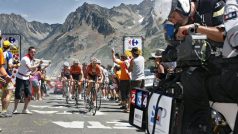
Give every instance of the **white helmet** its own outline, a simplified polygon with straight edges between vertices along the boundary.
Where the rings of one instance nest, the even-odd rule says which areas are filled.
[[[224,23],[225,29],[227,32],[233,27],[237,26],[238,24],[238,4],[237,0],[228,0],[226,3],[224,14]]]
[[[101,64],[101,60],[98,59],[97,62],[99,64]]]
[[[155,24],[158,26],[164,23],[168,18],[172,11],[177,10],[181,12],[184,16],[189,16],[191,9],[191,4],[190,0],[154,0],[154,7],[152,11],[152,14]]]
[[[69,67],[70,66],[68,62],[67,61],[62,64],[66,67]]]

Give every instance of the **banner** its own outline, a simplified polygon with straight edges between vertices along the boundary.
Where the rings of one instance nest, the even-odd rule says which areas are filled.
[[[160,94],[154,93],[153,93],[148,104],[148,133],[151,134],[153,133],[153,127],[154,129],[155,128],[154,134],[170,134],[170,124],[171,118],[172,104],[173,98],[166,96],[162,95],[160,99],[159,98]],[[158,101],[159,101],[158,106],[156,106],[157,102]],[[155,126],[156,127],[154,127],[154,122],[155,122]],[[158,113],[157,114],[157,115],[154,114]]]
[[[145,130],[146,128],[146,116],[147,106],[147,102],[149,94],[149,92],[145,90],[141,89],[133,89],[132,91],[131,89],[131,94],[130,98],[131,102],[130,106],[129,123],[134,126],[140,129]]]
[[[137,47],[138,47],[139,50],[141,55],[142,55],[143,49],[143,38],[140,36],[125,36],[124,38],[124,42],[123,46],[124,44],[123,50],[125,54],[129,57],[133,56],[132,55],[131,52],[130,52],[132,48]]]

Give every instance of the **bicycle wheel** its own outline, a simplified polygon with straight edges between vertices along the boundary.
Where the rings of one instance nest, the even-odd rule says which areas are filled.
[[[79,102],[79,94],[78,89],[79,91],[79,86],[77,81],[75,81],[75,92],[76,90],[75,95],[75,105],[78,106]]]
[[[69,104],[69,86],[67,81],[65,84],[65,90],[66,100],[66,104]]]
[[[97,93],[97,109],[98,111],[101,107],[102,95],[102,90],[100,88],[99,91]]]
[[[96,114],[97,109],[97,101],[95,101],[96,104],[94,104],[94,96],[96,97],[95,100],[97,100],[97,97],[95,88],[92,88],[90,92],[91,96],[90,94],[90,101],[89,106],[90,104],[90,110],[93,116]]]

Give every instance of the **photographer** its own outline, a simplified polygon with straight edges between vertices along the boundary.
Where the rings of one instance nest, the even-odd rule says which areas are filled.
[[[149,59],[149,60],[153,60],[155,65],[155,67],[153,71],[155,72],[156,79],[157,78],[160,80],[164,78],[165,76],[165,68],[163,64],[162,63],[162,52],[165,50],[161,49],[157,49],[155,53],[151,53],[152,58],[151,56]]]
[[[206,65],[196,66],[198,65],[189,64],[185,67],[181,68],[183,69],[180,80],[183,86],[183,96],[184,104],[183,123],[182,134],[212,134],[211,123],[211,114],[209,106],[209,97],[216,89],[212,92],[208,92],[206,88],[206,78],[210,75],[212,75],[220,72],[220,68],[214,63],[209,61],[216,61],[220,55],[218,55],[222,52],[219,51],[223,44],[224,36],[224,27],[222,27],[223,21],[223,14],[225,3],[221,0],[206,1],[208,0],[192,0],[194,1],[186,0],[155,0],[154,15],[155,20],[157,24],[161,24],[167,19],[175,25],[176,34],[166,33],[171,37],[177,40],[183,40],[192,28],[192,32],[198,33],[205,34],[212,49],[215,53],[210,56]],[[170,9],[167,7],[171,7]]]

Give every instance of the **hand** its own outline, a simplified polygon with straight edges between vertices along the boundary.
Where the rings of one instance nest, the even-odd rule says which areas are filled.
[[[114,56],[115,51],[114,53],[114,49],[111,50],[111,51]]]
[[[180,26],[176,34],[176,39],[179,40],[183,40],[188,33],[189,31],[188,32],[189,28],[190,28],[194,26],[193,24],[189,24],[191,25]]]
[[[43,64],[43,60],[40,60],[40,64]]]
[[[5,77],[6,83],[10,83],[12,80],[10,76],[7,76]]]

